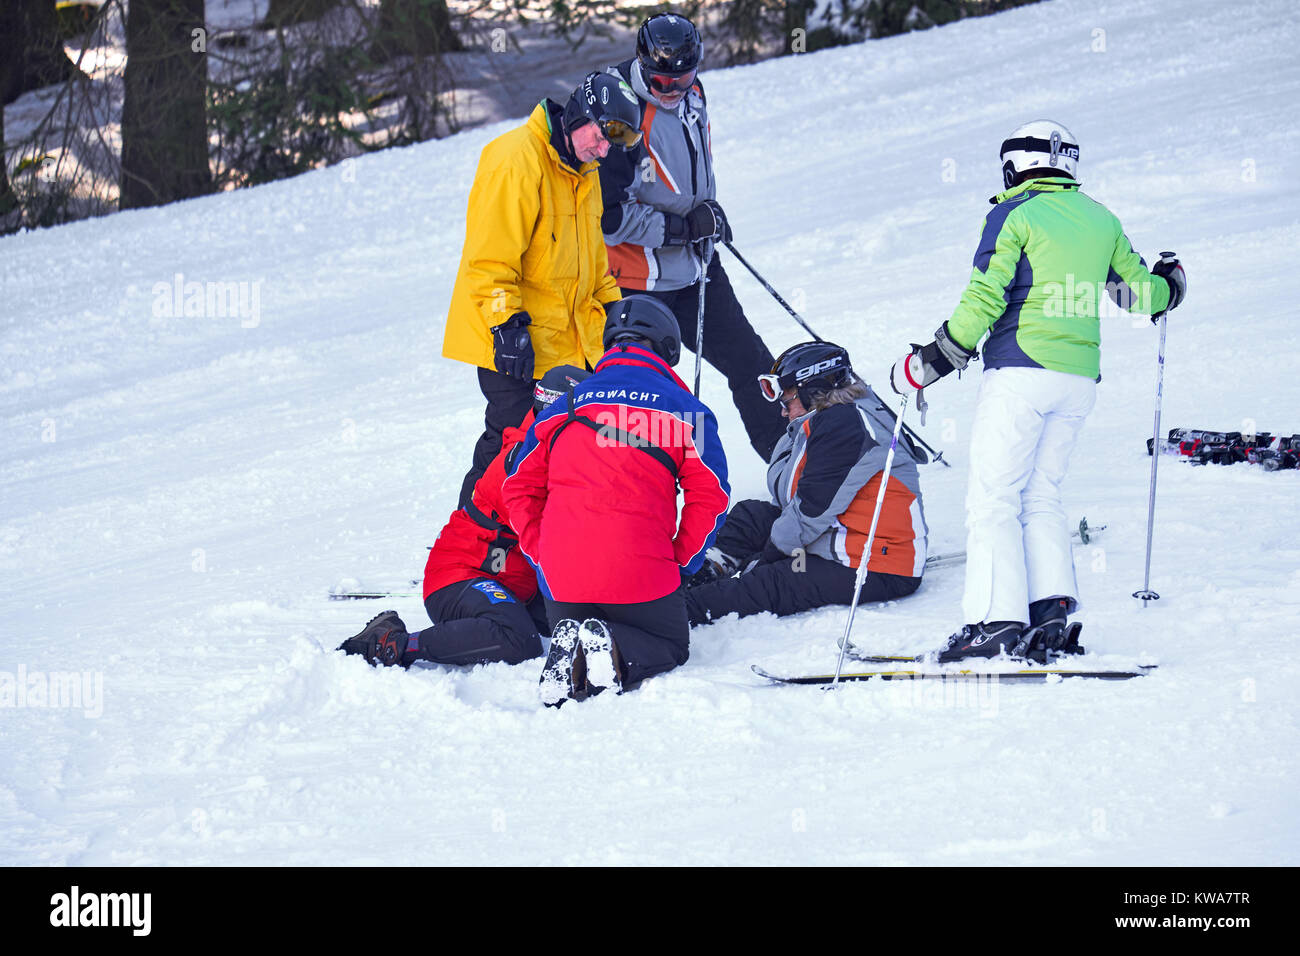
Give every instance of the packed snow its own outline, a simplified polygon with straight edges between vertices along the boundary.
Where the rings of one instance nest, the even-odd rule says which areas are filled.
[[[345,577],[380,588],[409,582],[453,506],[484,408],[472,369],[440,358],[443,324],[464,232],[466,196],[480,148],[518,119],[250,190],[0,239],[0,864],[967,864],[1300,864],[1296,618],[1300,607],[1300,473],[1161,460],[1151,579],[1162,599],[1143,609],[1129,594],[1142,585],[1157,337],[1147,320],[1110,310],[1103,326],[1103,381],[1064,488],[1068,510],[1108,530],[1077,553],[1085,644],[1108,661],[1159,663],[1157,671],[1129,682],[1067,681],[1043,685],[851,684],[835,692],[767,685],[748,666],[791,672],[832,669],[846,609],[725,621],[693,632],[691,661],[633,693],[543,710],[535,692],[541,664],[376,669],[332,649],[388,604],[326,600]],[[1169,320],[1164,425],[1300,433],[1294,252],[1300,245],[1299,23],[1289,0],[1250,3],[1058,0],[916,34],[707,74],[720,193],[741,250],[822,335],[846,345],[863,375],[883,386],[891,361],[948,317],[964,286],[989,196],[999,190],[998,143],[1017,124],[1049,115],[1080,137],[1084,189],[1119,215],[1139,252],[1178,251],[1188,271],[1189,297]],[[978,384],[969,375],[934,386],[925,437],[954,464],[921,469],[933,550],[961,549],[967,437]],[[961,567],[932,571],[915,597],[858,612],[854,639],[875,651],[916,652],[935,646],[960,623]],[[737,499],[763,495],[765,478],[719,376],[706,367],[702,393],[718,412]],[[750,317],[775,353],[806,336],[730,257],[724,262]],[[234,294],[235,310],[186,309],[187,283]],[[428,623],[418,597],[390,601],[413,629]],[[596,541],[581,541],[593,561],[618,561]]]

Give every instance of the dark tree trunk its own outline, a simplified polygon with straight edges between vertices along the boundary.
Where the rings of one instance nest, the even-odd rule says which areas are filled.
[[[331,7],[337,4],[337,0],[269,0],[268,11],[262,26],[266,28],[290,25],[319,18]]]
[[[125,95],[122,118],[121,209],[158,205],[203,194],[211,188],[205,115],[206,57],[201,40],[196,40],[192,32],[204,26],[204,0],[132,0],[127,21],[127,62],[124,75]]]
[[[7,164],[5,160],[6,151],[3,147],[4,141],[4,108],[0,105],[0,236],[15,230],[20,222],[21,214],[16,196],[12,190],[7,174]]]
[[[379,18],[370,52],[372,58],[377,62],[385,62],[397,56],[429,56],[464,50],[463,45],[452,28],[450,14],[445,0],[382,0]]]
[[[9,103],[25,92],[64,81],[75,72],[75,66],[65,53],[57,25],[55,0],[0,0],[0,102]]]

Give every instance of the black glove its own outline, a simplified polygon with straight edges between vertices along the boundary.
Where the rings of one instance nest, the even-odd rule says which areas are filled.
[[[1186,281],[1184,269],[1174,252],[1161,252],[1161,258],[1151,270],[1153,274],[1162,278],[1167,282],[1170,292],[1169,302],[1166,309],[1152,316],[1153,324],[1168,311],[1178,306],[1185,297],[1186,287]]]
[[[721,207],[715,200],[707,200],[692,209],[685,217],[670,213],[665,213],[665,230],[664,245],[686,245],[704,240],[720,240],[729,243],[732,239],[732,231]]]
[[[732,240],[732,232],[724,212],[716,200],[707,200],[697,206],[685,217],[690,230],[691,240],[696,242],[704,240],[720,240],[725,243]]]
[[[519,312],[512,315],[506,322],[491,328],[493,336],[494,362],[497,371],[507,376],[524,381],[531,381],[534,375],[535,355],[528,327],[532,322],[527,312]]]

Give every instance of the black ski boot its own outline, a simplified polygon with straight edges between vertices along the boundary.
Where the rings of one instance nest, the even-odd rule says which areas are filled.
[[[1017,656],[1015,650],[1021,642],[1024,625],[1019,622],[982,622],[978,624],[964,624],[961,630],[949,637],[946,647],[937,654],[938,663],[945,663],[973,658],[991,658],[1001,656]]]
[[[1070,606],[1069,598],[1054,597],[1032,602],[1029,606],[1029,624],[1024,630],[1017,654],[1039,663],[1048,663],[1055,658],[1063,655],[1084,653],[1084,648],[1077,643],[1083,624],[1066,622]]]
[[[579,691],[586,697],[593,697],[612,686],[617,694],[622,692],[622,670],[619,664],[619,657],[608,623],[598,619],[583,620],[579,633],[584,665],[583,686]]]
[[[713,583],[731,577],[740,569],[740,561],[712,546],[706,553],[705,560],[699,570],[693,575],[682,577],[683,588],[689,589]]]
[[[408,635],[405,626],[396,611],[388,610],[373,618],[359,634],[344,641],[337,649],[349,654],[361,654],[370,665],[396,666],[409,666],[402,661],[408,642]]]
[[[579,638],[580,624],[573,619],[563,619],[556,624],[553,630],[548,654],[542,670],[539,682],[539,696],[544,706],[559,707],[567,700],[575,697],[575,688],[585,684],[585,667],[580,668],[583,673],[575,674],[581,657],[582,650]]]

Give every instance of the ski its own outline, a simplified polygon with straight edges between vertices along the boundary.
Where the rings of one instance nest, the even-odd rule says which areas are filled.
[[[1155,665],[1141,665],[1133,669],[1086,670],[1054,666],[1048,667],[1038,666],[1006,671],[990,670],[922,670],[906,669],[865,671],[842,673],[839,679],[842,683],[877,679],[884,681],[917,680],[1044,682],[1052,678],[1088,678],[1104,680],[1125,680],[1145,675],[1155,669]],[[782,684],[828,685],[834,681],[834,674],[796,675],[775,675],[754,664],[750,666],[754,673],[768,680]]]
[[[1300,469],[1300,434],[1285,436],[1265,432],[1245,433],[1237,431],[1220,432],[1200,429],[1171,428],[1167,438],[1156,442],[1154,438],[1145,440],[1149,456],[1158,448],[1159,454],[1185,457],[1194,465],[1216,464],[1223,465],[1245,462],[1259,465],[1268,471]]]
[[[329,593],[329,600],[335,601],[350,600],[365,600],[389,598],[421,598],[424,596],[416,591],[393,589],[389,590],[373,589],[364,589],[360,587],[339,587],[332,589]],[[409,587],[419,588],[421,581],[413,579],[408,582]]]
[[[925,571],[937,568],[963,564],[966,559],[966,551],[961,551],[930,555],[925,562]],[[1102,534],[1108,526],[1104,524],[1095,526],[1089,526],[1086,517],[1080,520],[1078,528],[1071,535],[1072,544],[1089,544],[1094,539]]]
[[[333,601],[352,600],[367,600],[389,598],[417,598],[422,597],[415,591],[378,591],[351,590],[331,592],[328,598]]]
[[[397,590],[350,588],[333,589],[329,594],[329,599],[337,601],[350,600],[362,600],[422,598],[421,594],[406,590]],[[1106,530],[1107,525],[1089,526],[1086,517],[1080,520],[1077,530],[1072,531],[1071,538],[1074,544],[1089,544]],[[925,562],[925,570],[962,564],[966,559],[966,551],[959,551],[930,555]],[[910,658],[893,657],[882,659],[883,662],[912,660]],[[411,586],[418,587],[421,582],[412,579]]]
[[[912,655],[887,655],[866,653],[850,643],[845,652],[847,657],[861,662],[890,664],[897,663],[923,663],[932,657],[928,654]],[[1079,622],[1073,622],[1068,625],[1065,646],[1077,648],[1067,654],[1059,651],[1051,651],[1052,663],[1058,663],[1063,660],[1077,659],[1077,655],[1083,654],[1085,649],[1078,644],[1083,625]],[[841,637],[836,646],[843,642]],[[1042,663],[1035,659],[1033,663]]]

